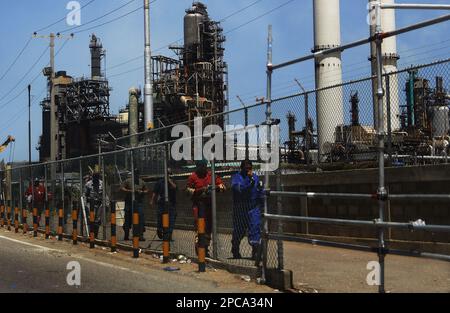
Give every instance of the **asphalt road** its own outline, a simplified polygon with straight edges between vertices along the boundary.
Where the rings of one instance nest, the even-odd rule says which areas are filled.
[[[113,255],[101,247],[91,251],[86,244],[81,244],[75,247],[68,242],[46,241],[41,237],[37,238],[16,234],[0,229],[0,293],[62,292],[81,293],[98,292],[130,292],[134,293],[145,292],[157,293],[222,292],[271,292],[270,288],[251,282],[245,282],[241,278],[227,272],[209,269],[207,273],[196,273],[196,264],[184,264],[172,263],[171,265],[180,267],[180,271],[174,272],[167,272],[162,269],[167,265],[160,264],[158,260],[146,256],[138,259],[132,259],[130,252],[120,252]],[[81,286],[68,286],[66,278],[71,270],[67,270],[67,264],[72,261],[80,263],[81,273]]]

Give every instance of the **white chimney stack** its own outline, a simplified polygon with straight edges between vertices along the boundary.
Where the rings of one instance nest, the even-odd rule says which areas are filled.
[[[337,126],[343,124],[343,101],[342,88],[333,88],[328,90],[318,91],[316,96],[319,153],[322,155],[330,152],[330,143],[335,143],[335,131]],[[340,0],[313,0],[314,20],[314,47],[313,52],[315,52],[341,46],[340,25]],[[316,58],[315,63],[316,89],[322,88],[335,85],[342,83],[341,52],[338,52],[328,55]]]

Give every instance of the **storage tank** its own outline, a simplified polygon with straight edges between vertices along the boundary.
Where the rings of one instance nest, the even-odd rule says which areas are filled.
[[[438,107],[434,107],[433,110],[433,116],[432,120],[433,128],[433,137],[440,137],[448,135],[449,129],[450,129],[449,116],[449,108],[445,106],[442,106]]]
[[[200,29],[201,25],[207,17],[207,13],[206,9],[207,9],[205,5],[199,2],[193,2],[191,9],[186,10],[186,14],[184,18],[184,45],[187,50],[200,44],[201,40],[200,35]],[[196,51],[191,51],[189,52],[193,53]]]
[[[319,151],[321,155],[330,153],[329,148],[335,141],[335,133],[336,127],[343,124],[343,100],[342,87],[318,91],[316,95]],[[313,4],[314,12],[314,47],[313,52],[316,52],[340,46],[341,45],[340,24],[340,0],[314,0]],[[342,84],[341,52],[337,52],[315,58],[316,89]]]

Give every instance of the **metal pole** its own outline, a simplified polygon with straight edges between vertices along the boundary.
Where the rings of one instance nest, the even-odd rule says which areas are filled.
[[[145,45],[145,78],[144,95],[145,107],[144,105],[145,125],[146,129],[154,129],[153,112],[153,91],[152,80],[151,55],[150,32],[150,0],[144,0],[144,9]]]
[[[22,220],[23,216],[23,193],[22,195],[23,189],[23,184],[22,169],[19,169],[19,203],[20,209],[21,215],[20,213],[21,219],[21,223],[24,224],[24,221]],[[1,182],[0,184],[1,186]],[[26,221],[25,222],[26,224]]]
[[[382,4],[380,5],[381,9],[418,9],[422,10],[426,9],[435,10],[450,10],[450,5],[432,4]]]
[[[213,153],[213,157],[211,161],[212,183],[211,199],[212,203],[212,219],[213,247],[213,257],[216,261],[218,258],[218,242],[217,221],[217,212],[216,191],[216,178],[215,161],[215,157]]]
[[[271,109],[272,75],[273,71],[272,56],[272,25],[269,25],[268,30],[268,41],[267,64],[267,92],[266,99],[267,103],[266,110],[266,123],[269,127],[269,131],[267,133],[266,144],[268,149],[270,146],[270,126],[272,121],[271,116]],[[262,261],[263,262],[262,271],[262,278],[261,276],[262,283],[265,283],[267,278],[266,275],[267,265],[268,243],[268,237],[269,231],[268,220],[264,218],[263,223]],[[268,164],[265,170],[264,175],[265,186],[266,190],[270,190],[270,180],[268,168]],[[264,201],[264,214],[268,214],[268,200],[266,194]]]
[[[102,182],[103,186],[102,191],[102,215],[103,235],[102,233],[103,240],[106,240],[107,239],[106,234],[107,227],[106,212],[106,178],[105,171],[104,158],[102,155],[101,159],[102,173]]]
[[[61,187],[61,193],[62,205],[62,209],[64,214],[64,218],[63,220],[64,224],[63,225],[63,230],[65,227],[65,221],[66,217],[65,213],[65,183],[64,164],[65,163],[61,162],[61,181],[60,179]],[[60,210],[56,211],[59,212],[59,211]]]
[[[386,83],[386,97],[387,117],[387,145],[389,159],[388,157],[389,166],[392,162],[392,136],[391,105],[391,98],[390,79],[390,75],[386,75],[385,77]]]
[[[31,165],[31,85],[28,85],[28,149],[29,165]]]
[[[86,213],[84,199],[84,191],[82,169],[82,161],[80,158],[79,162],[79,166],[80,184],[80,198],[82,215],[83,219],[82,218],[81,229],[81,233],[83,237],[83,233],[85,229],[86,232],[86,236],[88,236],[89,232],[89,230]],[[83,228],[83,223],[85,228],[84,230]]]
[[[377,95],[378,117],[378,122],[377,133],[379,141],[379,153],[378,157],[379,167],[379,185],[377,190],[379,206],[379,221],[384,222],[385,199],[387,194],[385,186],[385,175],[384,152],[384,140],[385,136],[384,123],[384,112],[383,99],[385,94],[383,89],[382,54],[382,43],[381,12],[380,6],[376,6],[376,39],[377,71]],[[378,253],[380,268],[380,279],[379,292],[384,294],[385,290],[384,281],[385,266],[384,262],[385,254],[384,229],[380,228],[378,235],[378,246],[379,250]]]
[[[280,271],[284,269],[284,252],[283,241],[280,239],[278,239],[277,242],[278,265],[278,270],[281,270]],[[283,212],[282,199],[279,195],[277,198],[277,214],[282,216]],[[277,171],[277,179],[276,177],[277,190],[282,190],[281,173],[281,169],[280,167]],[[283,223],[280,219],[277,224],[277,227],[278,235],[281,236],[283,235]]]

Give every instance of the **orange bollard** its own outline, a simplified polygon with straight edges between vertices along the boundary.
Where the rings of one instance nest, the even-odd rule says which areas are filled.
[[[62,241],[63,239],[63,225],[64,213],[63,209],[59,209],[58,212],[58,241]]]
[[[140,235],[139,224],[139,213],[133,213],[133,258],[139,258],[139,239]]]
[[[50,210],[51,209],[47,208],[45,210],[45,239],[49,239],[50,237]]]
[[[78,210],[73,206],[74,207],[72,211],[72,218],[73,228],[72,235],[73,245],[77,245],[77,241],[78,233],[77,235],[78,221]]]
[[[94,207],[91,203],[90,207],[89,224],[90,222],[89,228],[90,234],[89,232],[90,249],[96,248],[95,247],[95,239],[94,226],[95,218]]]
[[[116,210],[115,203],[112,203],[111,208],[111,252],[116,252],[117,248],[116,249],[117,242],[116,223]]]
[[[198,226],[197,224],[198,230],[198,247],[197,251],[198,251],[199,272],[205,272],[206,270],[206,254],[205,239],[206,241],[205,234],[205,219],[202,217],[198,217]],[[199,216],[200,214],[200,209],[199,211]]]
[[[27,234],[28,232],[27,214],[27,210],[26,209],[22,209],[22,220],[23,230],[23,234]]]
[[[11,229],[11,207],[8,207],[7,210],[7,230],[10,231]]]
[[[4,219],[5,215],[4,217],[5,211],[5,207],[6,206],[2,205],[0,207],[0,227],[4,227],[5,223]]]
[[[19,209],[16,207],[14,210],[14,219],[15,233],[18,233],[19,231]]]
[[[163,215],[162,213],[163,236],[163,263],[169,263],[170,259],[170,252],[169,223],[169,215],[168,213],[164,213]]]

